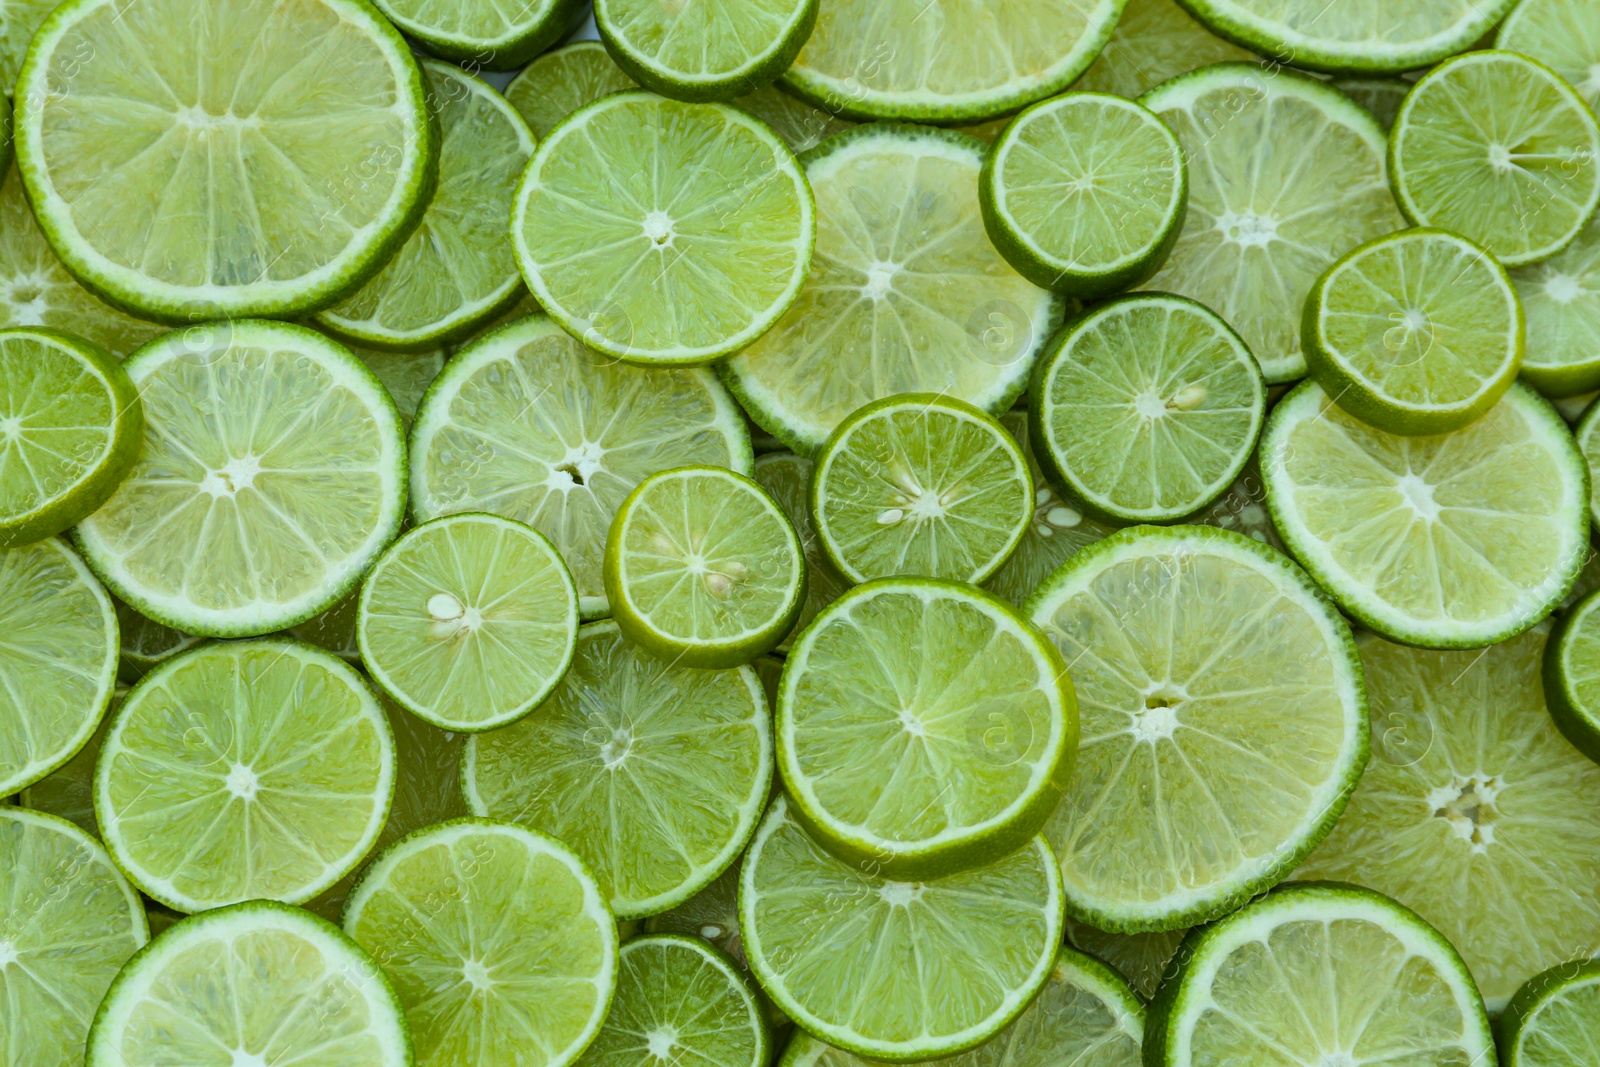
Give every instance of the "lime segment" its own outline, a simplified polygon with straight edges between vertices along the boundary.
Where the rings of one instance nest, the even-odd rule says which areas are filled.
[[[1073,86],[1078,91],[1110,93],[1133,99],[1173,77],[1214,63],[1253,60],[1255,54],[1211,33],[1173,0],[1129,0],[1105,48]]]
[[[1550,398],[1578,397],[1600,387],[1600,219],[1591,222],[1566,249],[1542,263],[1512,270],[1510,275],[1525,311],[1527,342],[1521,373],[1523,379]]]
[[[1496,47],[1527,55],[1545,64],[1580,92],[1592,109],[1600,110],[1600,10],[1585,0],[1520,0],[1500,25],[1496,38]]]
[[[581,0],[374,0],[376,6],[410,37],[420,42],[428,51],[452,61],[491,71],[515,70],[565,35],[583,11]]]
[[[1520,988],[1498,1020],[1497,1034],[1503,1067],[1574,1067],[1600,1049],[1600,961],[1562,963],[1530,979]]]
[[[727,100],[770,82],[788,68],[812,32],[817,17],[819,0],[703,0],[692,4],[661,3],[656,0],[598,0],[593,10],[598,32],[621,67],[643,86],[667,97],[688,101]]]
[[[599,41],[577,41],[537,57],[505,89],[506,98],[525,120],[537,139],[542,140],[567,116],[593,101],[617,91],[637,88],[636,83],[621,70]]]
[[[775,501],[792,524],[799,538],[805,560],[806,582],[804,603],[791,631],[777,646],[777,651],[786,652],[792,642],[819,611],[849,588],[852,582],[840,575],[822,546],[810,513],[810,489],[814,468],[811,460],[786,452],[776,452],[757,457],[752,477]]]

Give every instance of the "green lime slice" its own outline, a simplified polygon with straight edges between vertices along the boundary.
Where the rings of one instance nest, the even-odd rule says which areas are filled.
[[[568,115],[586,105],[613,92],[637,88],[636,84],[613,60],[599,41],[586,40],[572,43],[539,56],[510,82],[505,91],[506,98],[524,119],[537,139],[543,140]]]
[[[832,135],[853,128],[856,124],[827,111],[816,108],[773,86],[763,86],[755,91],[728,101],[734,106],[746,111],[767,123],[798,154],[807,152]]]
[[[823,547],[811,517],[809,499],[814,467],[812,460],[786,452],[774,452],[756,458],[752,477],[775,501],[792,524],[801,544],[804,557],[806,577],[804,602],[793,627],[775,649],[786,653],[793,641],[821,609],[844,593],[853,584],[839,574]]]
[[[35,35],[17,81],[17,159],[41,228],[68,269],[96,294],[143,316],[180,325],[212,318],[297,316],[329,305],[361,284],[386,262],[422,215],[437,177],[438,147],[420,73],[400,33],[361,0],[309,0],[294,7],[211,4],[200,18],[189,0],[151,0],[131,12],[121,0],[68,0]]]
[[[1500,399],[1515,378],[1524,354],[1525,329],[1522,305],[1506,271],[1490,253],[1456,234],[1433,229],[1412,229],[1374,239],[1345,255],[1320,277],[1307,298],[1302,324],[1302,345],[1312,376],[1341,407],[1379,430],[1406,435],[1437,434],[1459,429],[1482,415]]]
[[[1150,1004],[1145,1063],[1167,1067],[1228,1063],[1318,1067],[1375,1063],[1494,1064],[1495,1054],[1484,1006],[1459,955],[1445,938],[1410,910],[1377,893],[1349,884],[1288,885],[1214,924],[1191,933],[1179,951],[1180,970]]]
[[[423,396],[442,370],[448,357],[447,352],[441,349],[420,353],[392,353],[352,346],[351,350],[381,382],[395,404],[405,430],[409,432]]]
[[[568,33],[584,14],[582,0],[374,0],[375,5],[402,31],[434,55],[478,69],[493,71],[516,70]]]
[[[1261,438],[1260,458],[1272,520],[1295,556],[1351,617],[1391,639],[1431,648],[1474,648],[1505,640],[1535,624],[1566,596],[1588,552],[1588,475],[1573,438],[1553,408],[1525,385],[1516,384],[1481,419],[1454,433],[1422,437],[1395,436],[1367,426],[1339,408],[1317,384],[1308,381],[1277,404]]]
[[[8,95],[15,83],[31,39],[50,13],[59,6],[60,0],[8,0],[0,6],[0,84]]]
[[[1527,55],[1546,65],[1580,92],[1592,109],[1600,110],[1600,10],[1586,0],[1520,0],[1500,25],[1495,40],[1495,47]]]
[[[1036,354],[1062,319],[1061,299],[1027,281],[998,254],[983,228],[978,189],[985,145],[971,137],[922,127],[874,124],[834,136],[806,155],[806,173],[817,199],[820,224],[811,280],[787,315],[765,336],[718,368],[753,419],[799,454],[812,455],[845,417],[872,401],[907,392],[933,392],[963,400],[995,415],[1007,409],[1025,387]]]
[[[1161,266],[1181,231],[1188,195],[1188,177],[1183,150],[1171,129],[1141,104],[1112,95],[1074,91],[1031,106],[1007,125],[984,162],[979,199],[987,232],[1006,260],[1033,283],[1082,300],[1137,287]]]
[[[818,0],[704,0],[694,4],[661,3],[656,0],[597,0],[593,11],[598,33],[619,65],[639,84],[664,96],[687,101],[728,100],[771,82],[789,67],[812,32],[818,16]]]
[[[660,470],[692,464],[718,464],[748,475],[753,463],[748,433],[738,408],[711,371],[701,368],[643,368],[612,361],[571,338],[547,317],[520,318],[474,342],[451,360],[420,405],[411,440],[411,502],[419,521],[465,511],[486,511],[524,522],[550,538],[573,573],[585,619],[609,613],[601,572],[605,539],[617,507],[643,479]]]
[[[101,722],[115,687],[118,655],[118,627],[113,603],[80,558],[58,538],[0,552],[0,796],[9,796],[60,767],[84,746]]]
[[[119,686],[110,702],[107,714],[93,735],[74,756],[51,773],[18,793],[15,798],[16,803],[28,808],[65,819],[79,827],[92,837],[98,838],[100,833],[93,809],[93,784],[98,756],[105,733],[128,690]]]
[[[120,654],[118,674],[121,681],[130,685],[137,681],[161,662],[200,643],[204,639],[172,629],[141,615],[129,606],[113,597],[120,635]]]
[[[1330,83],[1374,116],[1385,133],[1392,128],[1404,98],[1414,84],[1404,78],[1354,75],[1334,78]]]
[[[1184,229],[1168,259],[1146,287],[1190,297],[1211,308],[1236,327],[1271,383],[1291,381],[1306,373],[1298,326],[1305,298],[1317,276],[1338,257],[1364,241],[1403,226],[1387,183],[1384,132],[1369,112],[1327,85],[1282,69],[1233,62],[1208,67],[1163,83],[1140,99],[1179,135],[1193,179]]]
[[[394,788],[394,741],[384,713],[368,686],[352,668],[325,652],[288,640],[262,640],[205,645],[169,660],[146,676],[127,696],[104,738],[95,781],[95,811],[107,846],[133,882],[149,896],[180,911],[193,912],[258,897],[303,903],[337,882],[368,852],[383,826]]]
[[[394,987],[371,958],[333,925],[299,909],[271,901],[254,900],[200,914],[173,925],[135,957],[117,977],[95,1017],[88,1044],[87,1067],[163,1067],[174,1062],[230,1064],[332,1062],[344,1067],[391,1067],[412,1062],[412,1044]]]
[[[775,647],[791,632],[804,603],[807,572],[802,545],[794,528],[777,503],[753,480],[720,467],[694,466],[659,472],[639,484],[617,511],[608,538],[602,574],[613,614],[624,636],[665,660],[690,667],[725,668],[746,664]]]
[[[975,6],[951,0],[832,0],[823,4],[813,33],[782,81],[787,88],[816,106],[857,119],[892,119],[960,125],[995,118],[1062,91],[1090,65],[1107,41],[1127,0],[1040,0],[1020,5]]]
[[[1069,917],[1066,921],[1066,943],[1110,965],[1140,997],[1147,1001],[1170,970],[1169,965],[1177,948],[1187,933],[1187,929],[1133,934],[1119,934],[1103,931]]]
[[[1078,691],[1082,734],[1077,770],[1046,832],[1060,857],[1068,907],[1074,917],[1107,931],[1130,933],[1170,930],[1215,918],[1279,881],[1329,832],[1367,763],[1369,737],[1362,674],[1347,626],[1303,572],[1279,553],[1243,536],[1205,526],[1125,530],[1077,554],[1038,590],[1025,607],[1062,653]]]
[[[799,162],[771,129],[743,111],[723,105],[682,103],[642,92],[624,92],[599,99],[565,119],[542,141],[518,188],[512,219],[512,245],[531,294],[569,333],[605,354],[643,364],[701,364],[739,351],[768,331],[795,299],[807,277],[816,235],[815,205]]]
[[[526,824],[570,843],[608,889],[612,910],[623,919],[641,918],[673,908],[702,889],[731,864],[748,840],[768,796],[772,775],[771,725],[767,702],[754,669],[707,671],[667,664],[623,639],[614,622],[583,626],[571,670],[538,712],[505,729],[469,737],[462,756],[461,788],[474,814]]]
[[[1413,224],[1448,229],[1486,248],[1508,267],[1522,266],[1552,257],[1575,240],[1600,204],[1600,125],[1584,99],[1565,81],[1542,64],[1512,51],[1476,51],[1451,59],[1430,70],[1406,96],[1390,135],[1390,165],[1395,201]]]
[[[23,1067],[82,1067],[84,1044],[94,1012],[122,966],[149,938],[143,904],[94,838],[60,818],[8,806],[0,808],[0,924],[0,967],[6,995],[0,999],[0,1032],[5,1033],[5,1062]]]
[[[505,726],[528,713],[551,692],[570,664],[578,629],[577,589],[558,552],[543,535],[519,522],[485,514],[458,514],[423,523],[403,536],[380,557],[363,582],[356,631],[362,662],[373,680],[403,708],[441,729],[474,732]]]
[[[1237,479],[1255,448],[1265,414],[1266,390],[1258,364],[1239,336],[1213,311],[1189,299],[1163,294],[1137,294],[1100,304],[1070,324],[1042,359],[1030,393],[1030,429],[1036,457],[1070,499],[1100,519],[1114,523],[1178,521],[1210,505]]]
[[[1027,460],[1018,444],[995,419],[966,403],[926,393],[908,393],[870,403],[842,421],[819,453],[811,486],[811,512],[822,545],[842,575],[854,582],[895,575],[917,575],[977,583],[992,575],[1020,543],[1032,514],[1033,497]]]
[[[415,1044],[417,1067],[453,1067],[521,1063],[533,1067],[560,1067],[573,1062],[597,1035],[611,1003],[618,975],[616,926],[599,885],[577,857],[560,842],[517,826],[465,817],[415,831],[389,848],[374,862],[349,899],[343,918],[344,931],[375,958],[394,984]]]
[[[1073,86],[1073,90],[1114,94],[1133,99],[1175,76],[1215,63],[1234,61],[1253,61],[1255,54],[1209,32],[1173,0],[1129,0],[1105,48]]]
[[[1502,1067],[1577,1067],[1600,1050],[1600,961],[1561,963],[1531,978],[1515,994],[1497,1021],[1497,1037]]]
[[[1370,692],[1374,757],[1338,826],[1296,875],[1354,882],[1393,896],[1439,929],[1462,952],[1491,1010],[1498,1011],[1526,978],[1558,962],[1594,953],[1600,934],[1600,768],[1571,746],[1551,723],[1539,679],[1547,631],[1543,626],[1488,649],[1438,652],[1409,648],[1366,634],[1358,642]]]
[[[1567,248],[1541,263],[1512,270],[1509,274],[1525,311],[1527,341],[1521,377],[1547,397],[1562,399],[1587,394],[1600,386],[1600,217],[1590,223]]]
[[[740,925],[747,959],[763,990],[807,1033],[862,1056],[899,1062],[948,1056],[982,1044],[1022,1013],[1049,979],[1062,935],[1060,879],[1056,859],[1041,837],[990,865],[929,881],[892,881],[823,851],[792,816],[787,798],[781,795],[773,801],[743,860],[739,893]]]
[[[342,346],[299,326],[255,320],[198,326],[164,335],[122,364],[142,397],[145,425],[142,455],[108,502],[76,528],[77,542],[101,578],[138,612],[183,632],[216,637],[254,636],[301,623],[325,611],[345,596],[398,529],[404,508],[406,451],[399,414],[378,380]]]

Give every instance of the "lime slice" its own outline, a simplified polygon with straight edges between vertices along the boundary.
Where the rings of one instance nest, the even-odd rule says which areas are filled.
[[[593,13],[599,34],[618,64],[641,85],[664,96],[687,101],[726,100],[772,82],[789,67],[812,32],[818,16],[818,0],[703,0],[697,4],[662,3],[657,0],[596,0]]]
[[[342,1067],[392,1067],[412,1061],[411,1039],[393,986],[372,959],[334,926],[303,911],[271,901],[253,900],[190,918],[170,927],[122,970],[99,1008],[89,1040],[87,1067],[161,1067],[175,1063],[337,1063]]]
[[[0,999],[0,1033],[5,1033],[5,1062],[22,1067],[82,1067],[84,1044],[94,1012],[121,967],[149,937],[142,903],[103,849],[92,837],[62,819],[8,806],[0,808],[0,924],[0,970],[6,995]]]
[[[772,86],[765,86],[729,102],[733,105],[748,112],[767,123],[797,154],[807,152],[832,135],[853,128],[856,124],[838,117],[830,112],[816,108]]]
[[[905,1061],[948,1056],[983,1043],[1022,1013],[1049,979],[1063,932],[1058,862],[1041,837],[990,865],[929,881],[892,881],[836,858],[816,844],[791,815],[788,799],[779,795],[768,810],[743,861],[739,894],[740,925],[750,966],[765,992],[806,1031],[834,1046],[875,1059]]]
[[[118,629],[113,603],[84,564],[61,540],[55,538],[0,552],[0,796],[8,796],[40,779],[67,761],[87,742],[100,723],[116,684]]]
[[[1543,690],[1553,722],[1572,745],[1600,764],[1600,613],[1600,597],[1590,593],[1564,612],[1547,644],[1543,662]]]
[[[121,681],[131,685],[160,663],[200,643],[203,638],[183,633],[146,618],[119,600],[113,598],[120,634],[120,656],[118,673]]]
[[[1596,952],[1600,936],[1600,769],[1566,742],[1549,719],[1539,677],[1547,631],[1542,627],[1483,650],[1432,652],[1396,645],[1367,634],[1358,641],[1370,691],[1374,758],[1339,825],[1296,876],[1352,881],[1388,894],[1419,913],[1461,950],[1491,1010],[1499,1010],[1524,979],[1556,963]]]
[[[1497,1021],[1497,1036],[1502,1067],[1575,1067],[1600,1049],[1600,961],[1561,963],[1532,978],[1519,989]]]
[[[152,0],[131,11],[122,0],[70,0],[52,15],[34,38],[17,81],[17,153],[21,174],[42,230],[69,270],[94,292],[140,315],[176,324],[251,316],[297,316],[332,303],[361,284],[390,258],[427,206],[437,174],[438,137],[431,123],[421,75],[399,33],[361,0],[308,0],[293,7],[209,4],[199,16],[190,0]]]
[[[567,34],[584,15],[582,0],[374,0],[375,5],[401,30],[433,54],[478,69],[493,71],[516,70]]]
[[[775,711],[778,766],[796,818],[833,854],[896,878],[928,878],[985,864],[1026,845],[1055,809],[1071,775],[1078,725],[1072,682],[1049,643],[1009,605],[966,585],[927,579],[883,579],[857,587],[827,607],[796,641],[786,661]]]
[[[1518,383],[1480,419],[1455,433],[1424,437],[1396,436],[1371,428],[1338,408],[1320,387],[1308,381],[1277,404],[1263,434],[1260,455],[1271,517],[1295,556],[1351,617],[1391,639],[1432,648],[1471,648],[1506,640],[1544,618],[1566,595],[1588,552],[1587,472],[1572,437],[1555,411],[1529,388]]]
[[[1172,130],[1145,107],[1114,95],[1076,92],[1046,100],[1025,110],[1005,127],[985,161],[979,192],[987,233],[1011,265],[1036,284],[1080,299],[1099,297],[1137,286],[1158,270],[1181,232],[1188,194],[1188,179],[1183,150]]]
[[[1035,356],[1062,319],[1061,299],[1025,280],[996,252],[983,227],[977,191],[985,146],[971,137],[919,127],[873,124],[831,138],[806,156],[806,173],[818,200],[820,224],[811,280],[790,311],[771,332],[720,367],[721,372],[753,419],[798,453],[811,455],[845,417],[871,401],[907,392],[935,392],[966,401],[994,415],[1007,409],[1025,387]]]
[[[352,346],[351,350],[381,382],[395,403],[404,428],[409,431],[423,396],[442,370],[448,357],[445,350],[435,350],[422,353],[391,353]]]
[[[372,865],[350,897],[342,920],[345,931],[374,957],[394,983],[415,1044],[417,1067],[471,1067],[482,1064],[524,1064],[530,1067],[561,1067],[574,1061],[600,1030],[617,981],[617,930],[601,889],[575,855],[559,842],[521,827],[468,818],[419,829],[386,850]]]
[[[862,119],[887,118],[958,125],[995,118],[1062,91],[1086,69],[1107,42],[1126,0],[1034,0],[1025,4],[973,5],[955,0],[832,0],[824,4],[808,42],[782,80],[788,89],[829,112]]]
[[[1341,407],[1381,431],[1412,435],[1444,433],[1466,426],[1494,405],[1511,385],[1523,360],[1525,332],[1523,309],[1508,275],[1493,256],[1468,240],[1441,230],[1413,229],[1375,239],[1348,253],[1322,275],[1307,300],[1302,326],[1302,344],[1312,376]]]
[[[1213,925],[1191,933],[1180,951],[1181,969],[1151,1003],[1146,1063],[1163,1067],[1222,1063],[1291,1065],[1495,1063],[1495,1053],[1484,1006],[1459,955],[1446,939],[1411,911],[1372,891],[1348,885],[1311,884],[1286,886]]]
[[[139,612],[187,634],[228,637],[258,635],[308,620],[340,601],[397,531],[404,507],[406,452],[399,415],[377,379],[343,347],[301,326],[241,320],[174,331],[142,349],[123,365],[142,396],[145,419],[143,453],[111,499],[77,528],[78,543],[106,584]]]
[[[1110,93],[1133,99],[1173,77],[1214,63],[1255,60],[1254,54],[1210,33],[1173,0],[1129,0],[1104,50],[1071,88],[1081,91]]]
[[[587,40],[572,43],[539,56],[510,82],[505,91],[506,98],[524,119],[537,139],[542,140],[569,114],[610,93],[637,88],[637,84],[620,69],[599,41]]]
[[[1077,771],[1047,831],[1061,861],[1068,907],[1074,917],[1107,931],[1131,933],[1174,929],[1221,916],[1278,881],[1329,832],[1359,778],[1369,751],[1361,669],[1346,625],[1302,571],[1280,554],[1246,537],[1204,526],[1125,530],[1077,554],[1037,591],[1026,607],[1066,660],[1079,693],[1082,737]]]
[[[1582,94],[1591,109],[1600,110],[1600,10],[1586,0],[1520,0],[1500,25],[1495,40],[1495,47],[1521,53],[1545,64]]]
[[[11,92],[32,37],[48,16],[59,4],[61,0],[8,0],[0,6],[0,83],[7,95]]]
[[[742,111],[718,104],[686,104],[637,91],[604,97],[566,118],[540,145],[518,189],[512,219],[512,244],[533,297],[571,334],[610,356],[648,364],[700,364],[737,352],[765,333],[794,301],[807,276],[816,234],[815,204],[798,161],[771,129]]]
[[[1600,125],[1580,94],[1543,64],[1511,51],[1477,51],[1443,62],[1421,79],[1404,100],[1390,136],[1390,160],[1395,200],[1413,224],[1448,229],[1485,247],[1509,268],[1550,258],[1574,241],[1600,204]]]
[[[177,910],[193,912],[258,897],[303,903],[341,879],[368,852],[383,826],[394,788],[394,742],[385,714],[367,685],[352,668],[327,653],[287,640],[263,640],[201,646],[167,662],[142,679],[123,703],[104,738],[95,781],[95,811],[106,842],[121,867],[144,893]]]
[[[93,784],[98,756],[105,733],[128,690],[119,686],[109,705],[107,715],[93,735],[73,757],[48,775],[24,789],[15,798],[16,803],[28,808],[65,819],[97,839],[100,833],[93,809]]]
[[[624,636],[663,659],[688,667],[725,668],[746,664],[775,647],[791,632],[804,602],[807,572],[802,546],[795,529],[776,502],[756,482],[722,467],[694,466],[659,472],[642,482],[620,506],[608,536],[603,575],[612,612]]]
[[[1600,219],[1594,220],[1563,251],[1537,265],[1513,269],[1509,274],[1525,311],[1527,342],[1521,376],[1547,397],[1566,398],[1586,394],[1600,386]]]
[[[811,517],[809,499],[814,466],[811,460],[786,452],[776,452],[756,458],[752,477],[775,501],[792,524],[799,538],[804,557],[806,577],[804,602],[792,629],[777,646],[778,652],[787,652],[792,642],[822,608],[844,593],[852,583],[840,575],[823,548]]]
[[[1188,929],[1132,934],[1119,934],[1103,931],[1075,920],[1068,916],[1066,923],[1066,943],[1107,963],[1121,975],[1134,991],[1146,1001],[1153,996],[1159,984],[1169,972],[1169,963]]]
[[[1370,114],[1335,89],[1286,70],[1232,62],[1205,68],[1162,84],[1140,100],[1177,132],[1194,178],[1184,228],[1171,255],[1147,287],[1190,297],[1213,309],[1237,329],[1262,366],[1269,383],[1291,381],[1306,373],[1298,326],[1305,298],[1317,276],[1339,256],[1366,240],[1401,227],[1386,176],[1383,131]]]
[[[1206,507],[1222,495],[1241,473],[1256,445],[1265,413],[1266,388],[1256,361],[1238,335],[1217,314],[1190,299],[1162,294],[1137,294],[1098,305],[1070,324],[1042,359],[1030,395],[1030,425],[1035,453],[1054,481],[1091,514],[1113,523],[1177,521]]]
[[[487,511],[527,523],[551,539],[573,573],[585,619],[609,613],[601,574],[604,543],[614,514],[628,494],[652,472],[690,464],[716,464],[749,474],[754,460],[740,411],[708,369],[641,368],[611,361],[569,337],[549,319],[540,316],[521,319],[483,337],[452,359],[420,406],[412,436],[411,494],[413,511],[419,520],[466,511]]]
[[[1386,132],[1392,128],[1402,102],[1413,83],[1403,78],[1355,75],[1331,79],[1331,84],[1372,114]]]
[[[1034,503],[1027,460],[1013,438],[994,419],[970,405],[931,394],[910,393],[870,403],[842,421],[819,454],[811,488],[811,510],[821,543],[841,574],[854,582],[895,575],[919,575],[975,583],[987,579],[1006,560],[1024,535]]]
[[[546,538],[520,522],[484,514],[460,514],[427,522],[408,532],[383,554],[363,582],[356,630],[362,661],[374,681],[402,707],[441,729],[474,732],[505,726],[531,711],[558,683],[570,663],[578,629],[577,589],[559,554]]]
[[[626,920],[664,912],[690,898],[729,866],[747,842],[768,795],[772,775],[771,724],[766,700],[755,670],[706,671],[666,664],[623,639],[612,622],[583,626],[571,670],[538,712],[505,729],[469,737],[462,757],[462,790],[475,814],[522,823],[571,843],[608,889],[612,910]]]

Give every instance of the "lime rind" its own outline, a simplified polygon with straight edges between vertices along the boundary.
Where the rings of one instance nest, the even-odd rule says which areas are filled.
[[[1591,492],[1588,503],[1588,514],[1596,530],[1600,530],[1600,495],[1593,492],[1593,486],[1600,481],[1600,402],[1590,402],[1571,431],[1579,450],[1591,487]]]
[[[1586,0],[1522,0],[1508,13],[1496,32],[1495,48],[1523,53],[1546,64],[1582,94],[1593,109],[1600,111],[1600,34],[1600,12]]]
[[[1596,1007],[1600,1000],[1600,961],[1590,959],[1561,963],[1529,979],[1515,993],[1494,1023],[1502,1067],[1559,1067],[1563,1064],[1579,1064],[1581,1053],[1592,1051],[1600,1040],[1600,1015]]]
[[[1079,91],[1104,92],[1135,99],[1161,83],[1179,75],[1217,62],[1252,61],[1257,58],[1253,53],[1212,34],[1172,0],[1129,0],[1104,50],[1071,88]]]
[[[593,8],[597,31],[616,64],[642,86],[664,96],[685,101],[727,101],[767,85],[789,68],[812,32],[818,16],[819,0],[714,0],[691,7],[659,4],[652,0],[597,0]],[[686,57],[680,44],[678,57],[699,60],[699,70],[663,61],[661,54],[677,37],[697,33]],[[699,26],[683,26],[685,9],[696,15]],[[629,26],[630,18],[643,25]],[[657,45],[653,53],[647,44]],[[735,26],[742,19],[748,24]]]
[[[757,456],[751,477],[773,498],[793,525],[803,548],[806,566],[805,598],[795,625],[775,650],[783,654],[819,611],[854,584],[839,574],[821,544],[810,514],[809,499],[814,466],[811,460],[786,451],[779,451]]]
[[[561,39],[584,16],[583,0],[516,0],[511,4],[498,0],[373,0],[374,4],[407,36],[420,43],[428,52],[448,60],[488,71],[515,71]],[[483,25],[453,28],[427,16],[448,12],[466,16],[477,13],[486,21],[493,21],[503,28],[500,32],[483,32]]]
[[[1589,594],[1562,614],[1546,644],[1542,672],[1544,692],[1552,720],[1569,742],[1590,759],[1600,764],[1600,614],[1600,589]]]
[[[1527,341],[1520,377],[1550,399],[1578,398],[1600,386],[1600,215],[1596,216],[1565,250],[1536,265],[1514,269],[1509,273],[1525,312]]]

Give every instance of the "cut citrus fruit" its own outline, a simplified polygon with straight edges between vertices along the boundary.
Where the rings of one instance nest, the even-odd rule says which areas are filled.
[[[1119,934],[1103,931],[1075,920],[1069,916],[1066,923],[1066,943],[1108,964],[1121,975],[1140,997],[1148,1001],[1170,969],[1169,965],[1178,946],[1187,933],[1187,929],[1133,934]]]
[[[671,910],[644,920],[641,929],[650,934],[685,934],[704,940],[728,955],[743,974],[750,974],[739,928],[737,895],[740,876],[736,863],[697,894]],[[758,987],[756,995],[769,1022],[774,1026],[788,1026],[791,1022]]]
[[[146,618],[119,600],[113,597],[120,635],[119,679],[130,685],[167,659],[200,643],[203,638],[183,633]]]
[[[1566,249],[1542,263],[1512,270],[1510,275],[1525,311],[1527,342],[1521,376],[1547,397],[1566,398],[1586,394],[1600,386],[1600,219],[1591,222]]]
[[[60,0],[8,0],[0,9],[0,86],[4,86],[4,93],[8,95],[15,83],[29,43],[37,30],[47,17],[59,4]]]
[[[1576,1067],[1600,1051],[1600,960],[1563,962],[1532,978],[1519,989],[1497,1021],[1497,1036],[1502,1067]]]
[[[612,92],[637,88],[637,84],[620,69],[599,41],[581,40],[548,52],[535,59],[509,83],[505,91],[506,98],[525,120],[537,139],[543,140],[567,115]]]
[[[1178,75],[1219,62],[1256,60],[1256,55],[1210,32],[1173,0],[1129,0],[1104,50],[1071,88],[1080,91],[1111,93],[1132,99]]]
[[[431,53],[456,62],[491,71],[516,70],[568,33],[583,16],[583,0],[373,0],[377,7],[399,28]]]
[[[1525,54],[1547,65],[1581,93],[1592,109],[1600,110],[1600,10],[1585,0],[1520,0],[1500,25],[1495,40],[1496,47]]]
[[[818,0],[703,0],[694,4],[660,3],[655,0],[598,0],[593,9],[598,32],[618,64],[640,85],[668,97],[687,101],[728,100],[772,82],[789,67],[812,32],[818,15]]]
[[[854,127],[855,123],[842,119],[828,111],[818,109],[773,86],[765,86],[730,101],[732,105],[748,112],[765,121],[797,154],[809,151],[828,137]]]
[[[812,461],[788,452],[776,452],[760,456],[755,461],[752,477],[775,501],[792,524],[801,544],[805,562],[806,577],[804,602],[792,629],[777,646],[777,651],[786,652],[793,640],[810,622],[820,610],[848,589],[852,583],[840,575],[823,548],[811,517],[809,497],[814,468]]]

